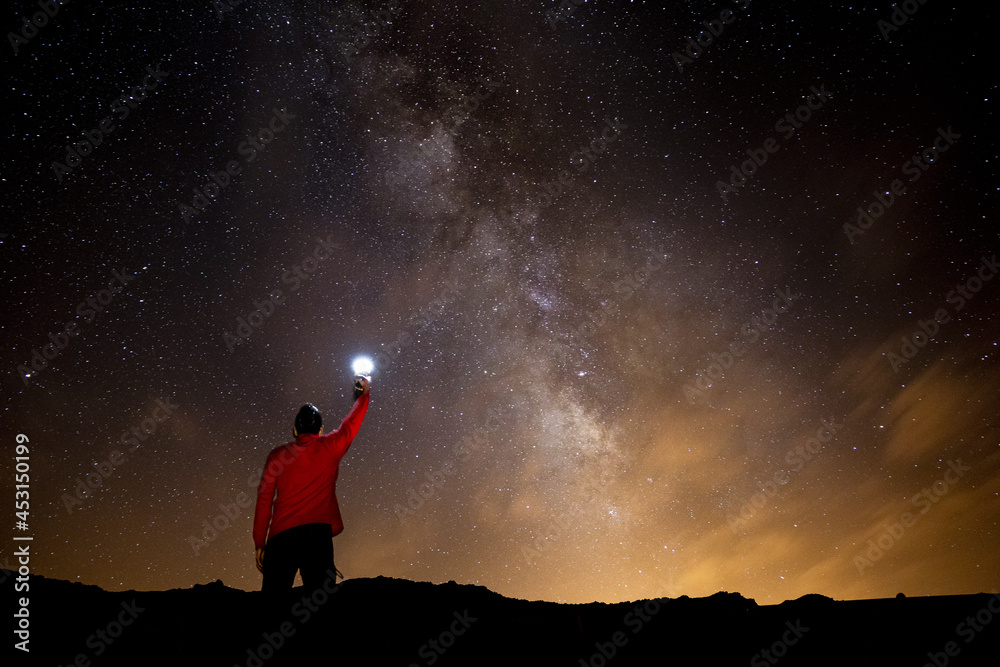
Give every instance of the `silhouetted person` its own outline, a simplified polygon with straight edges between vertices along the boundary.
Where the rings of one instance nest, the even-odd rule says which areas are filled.
[[[342,532],[344,526],[336,496],[336,484],[340,463],[360,428],[369,404],[370,378],[362,377],[358,379],[355,403],[337,430],[324,436],[321,415],[311,403],[301,408],[295,420],[294,441],[275,448],[268,455],[259,486],[253,526],[256,565],[263,575],[262,590],[272,592],[291,589],[296,571],[300,571],[305,587],[318,587],[334,571],[332,537]]]

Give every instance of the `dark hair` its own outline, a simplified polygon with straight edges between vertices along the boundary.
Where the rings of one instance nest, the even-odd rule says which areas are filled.
[[[300,410],[295,420],[295,428],[298,435],[307,433],[316,434],[321,430],[322,424],[322,418],[318,409],[312,403],[306,403]]]

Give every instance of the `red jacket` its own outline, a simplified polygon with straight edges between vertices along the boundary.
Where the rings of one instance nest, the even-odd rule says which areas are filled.
[[[343,523],[336,495],[336,484],[340,462],[356,435],[367,412],[370,397],[366,394],[358,398],[338,429],[327,435],[301,434],[292,442],[275,448],[268,455],[259,485],[253,527],[254,548],[264,548],[267,539],[293,527],[313,523],[330,523],[334,536],[343,531]]]

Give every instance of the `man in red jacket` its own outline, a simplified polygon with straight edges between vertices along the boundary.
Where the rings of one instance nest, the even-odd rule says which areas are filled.
[[[296,417],[294,435],[295,441],[275,448],[269,453],[259,486],[253,526],[256,566],[263,574],[262,591],[290,590],[298,569],[307,588],[321,585],[327,572],[334,571],[332,537],[342,532],[344,526],[336,496],[336,484],[340,463],[361,426],[369,405],[369,377],[360,377],[361,390],[352,408],[338,429],[324,437],[320,412],[311,403],[303,406]]]

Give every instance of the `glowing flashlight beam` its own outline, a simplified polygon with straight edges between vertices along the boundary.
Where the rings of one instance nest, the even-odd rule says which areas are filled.
[[[373,370],[373,363],[371,359],[367,357],[360,357],[355,359],[352,366],[355,375],[362,375],[366,376],[371,374]]]

